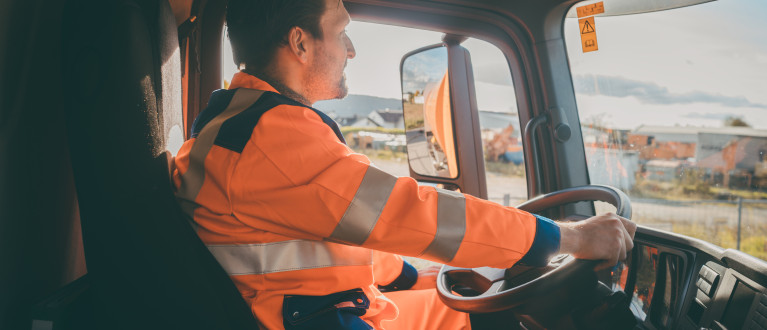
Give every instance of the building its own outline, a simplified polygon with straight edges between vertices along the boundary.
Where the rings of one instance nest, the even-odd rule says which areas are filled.
[[[629,144],[634,144],[634,148],[643,148],[652,145],[658,146],[667,145],[677,147],[667,147],[674,150],[675,159],[689,158],[693,162],[697,162],[716,154],[720,154],[723,149],[732,142],[747,138],[751,138],[757,141],[767,141],[767,130],[754,129],[749,127],[726,127],[714,128],[659,126],[646,126],[642,125],[629,135]],[[693,146],[695,151],[680,147],[683,145]]]
[[[350,124],[344,126],[365,127],[397,128],[404,129],[404,119],[403,112],[399,110],[392,110],[388,108],[384,110],[375,110],[370,112],[368,116],[360,118]]]
[[[748,127],[729,127],[713,128],[641,126],[629,135],[630,142],[636,150],[640,150],[640,161],[667,160],[688,160],[691,167],[703,170],[707,175],[706,180],[713,183],[722,184],[726,187],[755,188],[765,188],[763,182],[767,184],[767,179],[763,170],[767,152],[767,130],[761,130]]]

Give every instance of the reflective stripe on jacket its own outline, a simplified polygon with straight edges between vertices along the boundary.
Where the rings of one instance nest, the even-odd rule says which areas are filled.
[[[280,95],[267,83],[244,73],[237,73],[228,90],[214,92],[208,106],[194,122],[192,138],[184,144],[175,160],[174,182],[181,205],[194,221],[199,236],[230,275],[259,320],[267,328],[282,328],[282,299],[286,295],[322,296],[360,288],[371,302],[362,318],[377,328],[379,320],[396,317],[396,308],[376,289],[371,250],[413,256],[462,267],[509,267],[521,259],[530,264],[546,262],[548,256],[558,250],[559,228],[549,221],[525,212],[455,192],[419,185],[410,177],[397,178],[374,167],[366,157],[355,153],[345,145],[335,123],[319,111],[300,104]]]

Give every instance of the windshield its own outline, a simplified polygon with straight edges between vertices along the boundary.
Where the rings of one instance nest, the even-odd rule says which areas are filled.
[[[634,208],[633,220],[641,224],[698,238],[726,248],[738,249],[767,261],[767,49],[767,0],[721,0],[682,8],[635,15],[578,17],[576,11],[580,4],[573,7],[565,20],[564,31],[584,141],[591,184],[614,185],[631,195]],[[611,1],[604,1],[605,10],[609,11]]]

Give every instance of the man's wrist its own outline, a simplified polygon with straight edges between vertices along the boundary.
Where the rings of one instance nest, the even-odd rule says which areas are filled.
[[[574,227],[572,223],[562,222],[556,222],[560,229],[560,254],[571,254],[576,251],[580,245],[580,238],[579,233]]]

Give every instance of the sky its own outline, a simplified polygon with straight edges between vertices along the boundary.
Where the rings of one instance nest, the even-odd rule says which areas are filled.
[[[599,48],[598,52],[584,53],[580,50],[577,19],[566,19],[564,28],[581,120],[601,122],[615,128],[635,128],[638,122],[648,125],[710,126],[719,127],[727,116],[738,116],[756,128],[767,130],[767,0],[721,0],[675,10],[636,15],[612,17],[596,17],[595,22]]]
[[[767,130],[767,12],[767,0],[720,0],[691,7],[645,14],[611,17],[595,17],[595,25],[599,47],[598,51],[585,54],[581,52],[577,19],[565,19],[564,31],[581,121],[585,123],[593,122],[613,128],[633,129],[640,125],[720,127],[727,116],[740,117],[755,128]],[[390,98],[401,98],[399,67],[403,55],[417,48],[440,42],[443,33],[353,21],[347,29],[358,55],[349,62],[346,70],[349,93]],[[471,52],[480,110],[516,113],[516,105],[507,63],[497,48],[481,40],[471,39],[462,44]],[[225,77],[230,77],[234,70],[230,54],[224,54]],[[610,0],[605,0],[605,6],[609,8]]]
[[[392,98],[399,98],[401,94],[400,79],[400,64],[403,56],[416,49],[441,42],[443,33],[401,27],[359,22],[352,22],[347,29],[357,52],[356,57],[348,62],[346,73],[350,94],[358,94]],[[471,52],[479,108],[483,110],[516,113],[516,102],[510,72],[505,58],[498,48],[485,41],[474,39],[470,39],[462,44]]]

